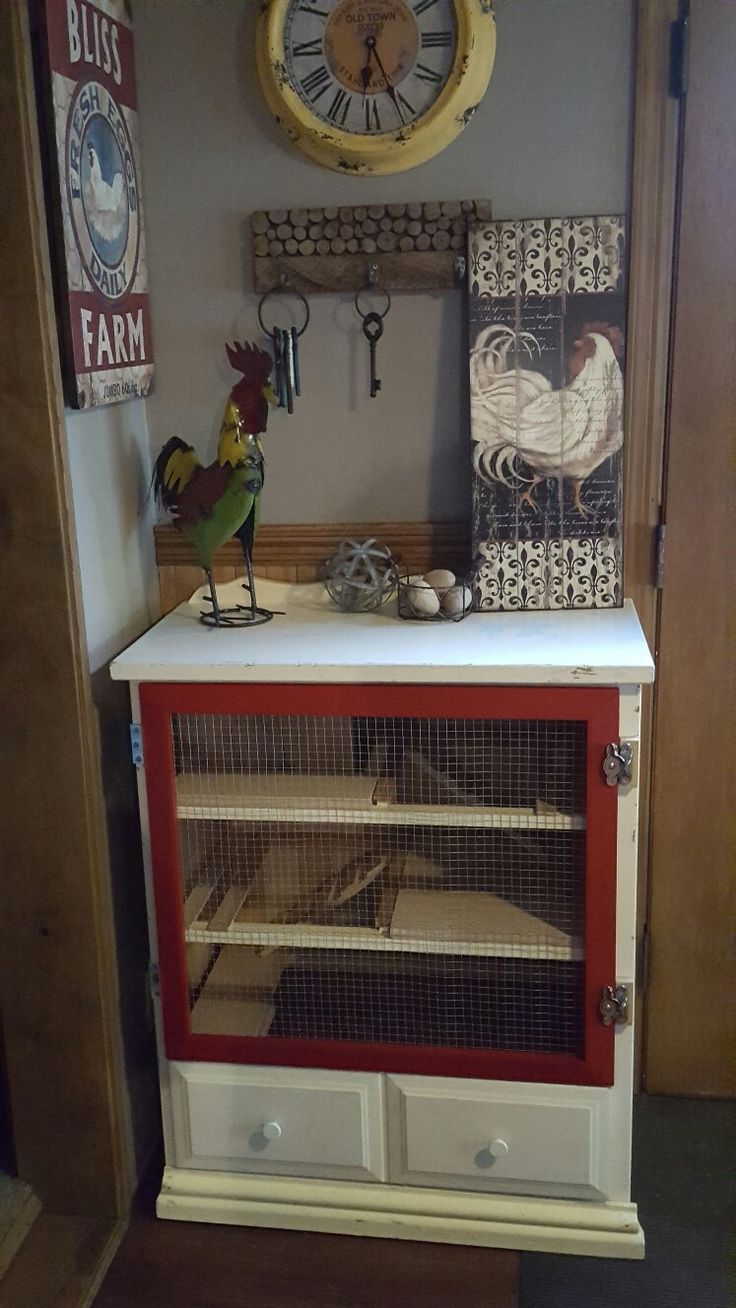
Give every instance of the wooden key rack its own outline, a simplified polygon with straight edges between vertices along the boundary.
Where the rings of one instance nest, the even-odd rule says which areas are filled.
[[[468,223],[491,219],[491,202],[486,200],[396,203],[338,207],[277,209],[252,214],[254,290],[261,294],[287,281],[290,288],[303,293],[328,292],[354,292],[367,285],[369,265],[375,265],[375,281],[389,291],[450,289],[463,283]]]

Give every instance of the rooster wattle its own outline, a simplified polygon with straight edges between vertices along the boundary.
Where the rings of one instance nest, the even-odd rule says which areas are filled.
[[[623,344],[620,329],[601,323],[585,323],[568,361],[569,385],[555,391],[544,374],[519,366],[519,354],[525,353],[531,362],[535,353],[542,354],[535,336],[498,323],[480,331],[472,351],[470,367],[472,427],[474,444],[473,461],[476,473],[489,483],[495,481],[514,489],[526,486],[519,499],[537,508],[532,492],[542,480],[567,478],[573,482],[573,506],[584,518],[592,515],[579,496],[582,484],[598,466],[620,450],[623,440],[623,380],[619,358]],[[509,366],[508,355],[512,350],[517,362]]]

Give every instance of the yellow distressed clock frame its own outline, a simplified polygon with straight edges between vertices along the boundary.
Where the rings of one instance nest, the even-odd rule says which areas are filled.
[[[268,109],[287,136],[307,155],[320,164],[337,171],[359,175],[386,174],[406,170],[425,162],[448,146],[466,126],[487,89],[493,67],[496,39],[491,0],[453,0],[456,18],[457,42],[453,64],[444,89],[420,119],[396,131],[373,136],[341,132],[312,113],[291,84],[285,61],[284,30],[290,0],[263,0],[256,29],[256,65]]]

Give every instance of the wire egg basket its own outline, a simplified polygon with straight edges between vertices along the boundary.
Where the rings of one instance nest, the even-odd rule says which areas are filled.
[[[450,583],[432,585],[425,577],[398,572],[397,577],[398,601],[398,615],[405,620],[432,622],[461,621],[473,610],[473,589],[470,576],[449,576],[454,578]]]

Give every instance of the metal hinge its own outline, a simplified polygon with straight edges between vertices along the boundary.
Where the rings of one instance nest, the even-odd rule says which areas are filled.
[[[130,725],[130,740],[131,758],[135,768],[140,769],[143,765],[143,751],[142,730],[140,725],[134,723]]]
[[[677,20],[670,24],[669,94],[677,99],[682,99],[687,94],[689,39],[689,4],[681,3],[680,14]]]
[[[656,589],[661,589],[663,585],[664,573],[664,563],[666,536],[666,532],[667,528],[665,523],[659,523],[655,530],[654,567],[654,585]]]
[[[634,747],[632,742],[622,741],[607,744],[602,766],[604,777],[609,786],[630,784],[633,778],[634,758]]]
[[[625,985],[605,986],[602,991],[599,1006],[599,1013],[604,1026],[624,1024],[629,1021],[629,986]]]

